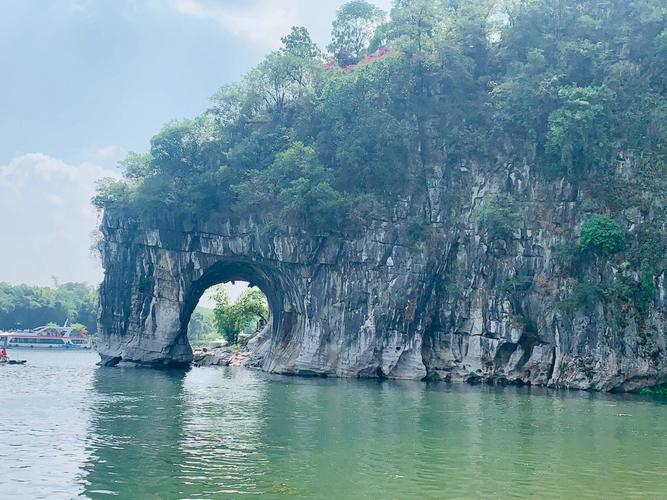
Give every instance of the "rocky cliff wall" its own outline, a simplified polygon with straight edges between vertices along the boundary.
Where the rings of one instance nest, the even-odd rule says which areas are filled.
[[[99,319],[100,353],[105,364],[185,365],[193,358],[186,336],[188,319],[205,288],[232,279],[248,281],[261,287],[269,299],[273,321],[262,336],[251,343],[247,364],[277,373],[535,384],[582,389],[631,390],[667,382],[665,272],[651,276],[657,292],[643,310],[628,301],[597,295],[582,305],[571,300],[575,282],[608,283],[620,277],[632,283],[640,280],[639,272],[620,255],[610,258],[593,256],[574,272],[563,263],[563,249],[575,244],[582,221],[596,209],[586,188],[560,180],[548,181],[534,177],[527,161],[502,162],[492,169],[466,164],[446,168],[443,161],[425,166],[422,187],[391,208],[388,218],[369,221],[367,229],[358,234],[319,236],[250,217],[235,222],[214,216],[197,223],[169,219],[139,222],[108,209],[102,221],[104,278]],[[512,199],[511,229],[497,232],[481,223],[485,203],[498,195]],[[616,216],[629,234],[658,215],[632,207]],[[664,221],[657,221],[664,233]]]

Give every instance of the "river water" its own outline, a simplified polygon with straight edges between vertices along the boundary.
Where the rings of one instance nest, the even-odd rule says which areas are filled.
[[[96,367],[97,356],[86,352],[14,351],[14,357],[28,359],[27,366],[0,366],[0,423],[0,497],[5,498],[234,498],[258,494],[270,498],[499,498],[522,497],[547,498],[667,498],[667,398],[609,395],[524,388],[278,377],[241,369],[197,368],[186,373]]]

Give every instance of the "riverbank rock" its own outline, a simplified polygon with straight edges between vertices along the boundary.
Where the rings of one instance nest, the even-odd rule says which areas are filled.
[[[206,352],[196,351],[193,354],[192,364],[199,367],[208,366],[229,366],[234,355],[230,352],[218,349],[214,349]]]

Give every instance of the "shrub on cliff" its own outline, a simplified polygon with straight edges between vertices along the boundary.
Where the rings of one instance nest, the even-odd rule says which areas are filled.
[[[479,218],[480,226],[488,232],[491,237],[505,239],[510,237],[515,230],[519,221],[512,198],[503,198],[494,195],[485,199],[482,204]]]
[[[581,247],[584,251],[589,250],[601,253],[606,256],[610,256],[621,251],[625,248],[626,240],[625,232],[615,220],[609,217],[601,215],[594,215],[587,220],[582,227],[580,236],[581,240]]]

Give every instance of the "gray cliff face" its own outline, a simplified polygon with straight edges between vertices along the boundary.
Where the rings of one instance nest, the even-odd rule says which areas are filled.
[[[377,377],[530,384],[597,390],[632,390],[667,382],[665,275],[653,276],[657,293],[649,309],[642,314],[633,306],[598,299],[584,309],[562,306],[572,287],[572,277],[563,272],[558,260],[558,249],[575,241],[588,204],[585,190],[564,182],[535,181],[527,164],[504,165],[493,175],[471,164],[447,169],[433,165],[424,179],[424,189],[395,206],[389,220],[372,220],[364,233],[354,237],[310,235],[294,227],[271,230],[269,225],[251,218],[234,222],[213,215],[203,223],[167,220],[152,224],[134,222],[120,214],[107,212],[102,223],[105,278],[100,291],[100,353],[105,364],[186,365],[193,360],[186,333],[190,315],[205,288],[224,281],[241,280],[260,286],[269,299],[273,321],[260,337],[252,341],[246,364],[274,373],[352,377]],[[495,238],[479,225],[482,201],[494,193],[512,194],[519,216],[511,234]],[[621,261],[596,260],[586,268],[592,280],[620,275],[632,280],[641,279]],[[629,209],[624,222],[628,232],[649,215]]]

